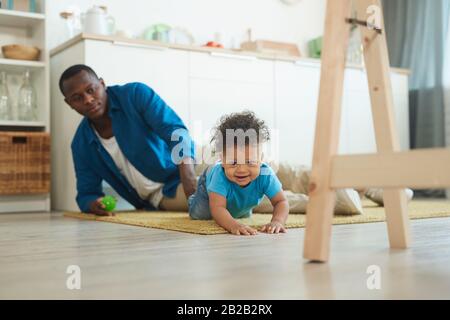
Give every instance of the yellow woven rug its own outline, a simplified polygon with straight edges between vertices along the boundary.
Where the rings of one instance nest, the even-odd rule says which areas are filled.
[[[89,214],[70,212],[65,213],[64,216],[74,218],[124,224],[144,227],[178,231],[197,234],[210,235],[227,233],[224,229],[220,227],[213,221],[199,221],[191,220],[187,213],[173,212],[137,212],[119,212],[113,217],[100,217]],[[409,203],[409,215],[411,219],[437,218],[440,217],[450,217],[450,201],[428,200],[415,200]],[[376,205],[369,201],[363,201],[364,215],[348,216],[335,216],[332,223],[336,225],[343,224],[353,224],[377,222],[385,221],[385,217],[384,208]],[[254,214],[251,218],[239,220],[245,224],[257,228],[269,222],[271,218],[271,214]],[[305,214],[290,214],[286,226],[289,228],[300,228],[305,226]]]

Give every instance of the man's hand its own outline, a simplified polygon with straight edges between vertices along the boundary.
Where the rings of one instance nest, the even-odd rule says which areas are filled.
[[[112,216],[116,215],[112,212],[109,212],[105,210],[105,205],[101,202],[103,198],[101,197],[93,201],[89,206],[90,212],[96,215],[101,216]]]
[[[263,226],[260,230],[261,232],[265,232],[271,234],[285,233],[287,232],[285,227],[282,222],[277,221],[273,221]]]
[[[242,235],[246,236],[255,235],[258,233],[257,230],[254,229],[248,226],[235,222],[237,223],[233,223],[228,229],[228,230],[231,234],[238,235]]]
[[[183,159],[181,164],[178,165],[179,169],[181,183],[182,183],[185,194],[188,200],[189,196],[195,193],[197,185],[193,163],[193,159],[189,158],[184,158],[186,159]]]

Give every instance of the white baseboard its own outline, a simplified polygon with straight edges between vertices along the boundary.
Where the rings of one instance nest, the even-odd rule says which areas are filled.
[[[5,213],[28,212],[50,212],[50,195],[18,195],[16,196],[0,196],[0,213]]]

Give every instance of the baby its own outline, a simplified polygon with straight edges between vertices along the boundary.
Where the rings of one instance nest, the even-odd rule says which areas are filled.
[[[216,145],[216,151],[220,152],[220,161],[214,165],[207,168],[199,178],[197,190],[188,200],[190,218],[198,220],[214,219],[216,223],[231,233],[237,235],[257,235],[257,230],[242,224],[237,219],[250,217],[253,209],[261,202],[265,195],[269,198],[274,208],[271,222],[263,226],[260,230],[261,232],[274,233],[286,232],[285,225],[289,211],[289,205],[282,189],[282,185],[273,171],[268,165],[262,162],[262,144],[270,139],[269,130],[263,121],[256,118],[253,112],[235,113],[222,117],[212,140]]]

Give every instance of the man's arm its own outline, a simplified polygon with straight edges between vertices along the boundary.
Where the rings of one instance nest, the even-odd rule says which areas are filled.
[[[135,99],[136,106],[146,122],[159,137],[166,142],[174,156],[175,160],[180,164],[180,161],[185,158],[190,158],[195,159],[195,150],[193,141],[190,136],[187,128],[181,119],[172,108],[167,105],[164,100],[160,98],[158,94],[144,84],[140,83],[136,84],[134,100]]]
[[[194,193],[196,189],[196,181],[193,163],[195,158],[195,147],[187,129],[183,122],[175,112],[160,98],[158,94],[149,87],[143,84],[136,85],[135,102],[146,122],[158,136],[166,142],[171,151],[172,161],[178,166],[180,175],[181,182],[183,187],[187,198]]]
[[[107,211],[103,210],[104,208],[100,201],[104,194],[102,188],[102,178],[86,164],[80,155],[76,155],[77,153],[72,150],[72,153],[76,177],[77,193],[76,200],[79,207],[82,212],[88,212],[100,215],[110,215]]]
[[[194,194],[196,190],[197,184],[193,162],[194,161],[190,158],[183,158],[182,163],[178,165],[180,175],[180,179],[187,199],[190,195]]]

